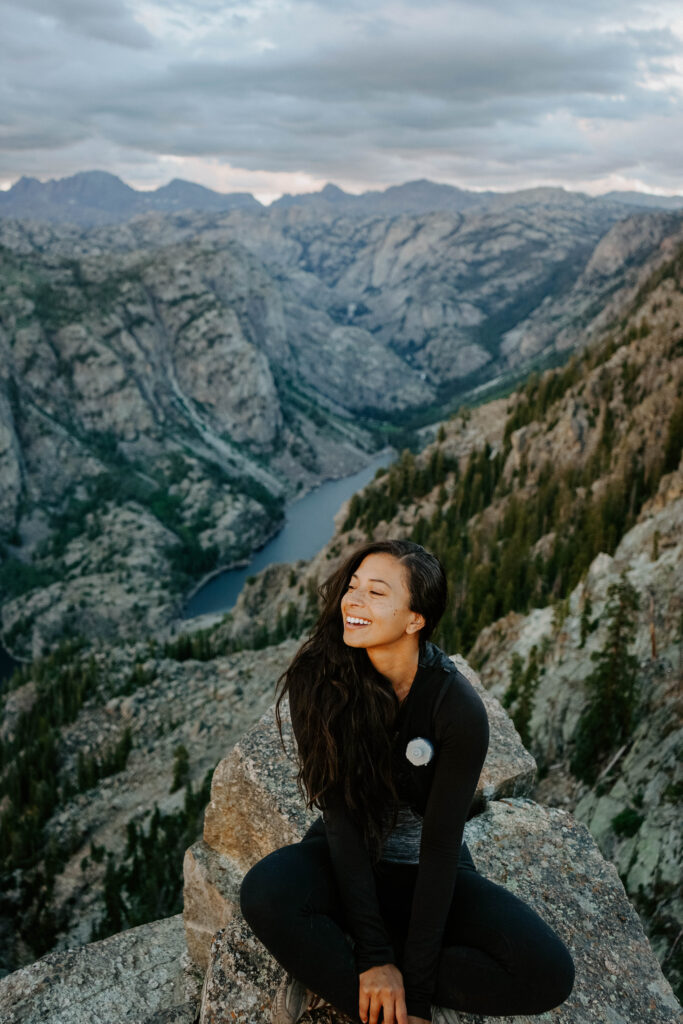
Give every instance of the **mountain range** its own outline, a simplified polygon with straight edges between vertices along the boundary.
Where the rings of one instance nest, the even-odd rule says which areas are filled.
[[[109,172],[93,170],[43,182],[35,178],[22,176],[7,191],[0,191],[0,216],[91,226],[125,220],[149,212],[257,210],[266,208],[250,193],[221,193],[198,184],[177,178],[154,190],[136,190]],[[268,209],[304,207],[327,213],[332,212],[363,216],[371,215],[420,214],[439,211],[500,210],[528,202],[565,203],[572,197],[597,204],[620,204],[623,213],[630,209],[680,209],[683,205],[683,196],[669,197],[631,191],[614,191],[592,198],[583,193],[568,191],[562,188],[543,187],[506,193],[488,190],[474,191],[422,179],[380,190],[371,190],[355,196],[329,182],[320,192],[294,195],[285,194],[271,204]]]

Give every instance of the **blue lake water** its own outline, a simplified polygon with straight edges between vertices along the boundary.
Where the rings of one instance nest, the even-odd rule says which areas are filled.
[[[212,578],[193,595],[184,608],[182,617],[188,619],[204,613],[228,611],[233,607],[247,578],[273,563],[293,562],[299,559],[311,559],[334,535],[334,516],[345,501],[373,478],[378,468],[388,466],[399,454],[389,447],[380,453],[358,473],[339,479],[325,482],[287,507],[285,524],[280,532],[255,553],[249,565],[241,569],[227,570]]]

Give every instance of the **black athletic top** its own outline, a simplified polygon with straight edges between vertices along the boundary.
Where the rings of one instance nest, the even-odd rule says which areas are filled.
[[[409,692],[398,712],[394,742],[394,780],[398,794],[423,818],[419,862],[403,959],[402,973],[408,1014],[430,1020],[444,928],[452,899],[459,860],[472,861],[462,836],[465,823],[475,810],[473,799],[488,747],[489,725],[485,705],[473,686],[440,648],[428,641],[419,658],[418,669]],[[333,865],[354,943],[358,972],[397,960],[379,908],[372,863],[361,832],[348,813],[339,788],[325,794],[325,809],[306,835],[325,830]],[[428,743],[415,743],[418,737]]]

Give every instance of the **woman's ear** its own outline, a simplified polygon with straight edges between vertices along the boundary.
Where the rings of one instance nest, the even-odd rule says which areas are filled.
[[[411,619],[406,628],[406,630],[410,635],[424,628],[426,621],[423,615],[416,613],[411,613]]]

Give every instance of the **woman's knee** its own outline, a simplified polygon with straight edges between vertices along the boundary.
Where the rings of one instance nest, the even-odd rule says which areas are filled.
[[[558,1006],[568,998],[572,991],[575,979],[575,963],[569,950],[558,935],[554,947],[554,955],[552,963],[552,969],[547,974],[547,983],[551,988],[553,1001],[551,1008]]]
[[[304,843],[291,844],[273,851],[252,866],[244,876],[240,888],[240,908],[243,916],[256,930],[260,926],[268,927],[270,922],[276,917],[291,916],[306,910],[307,901],[321,884],[318,874],[318,853],[312,842]]]
[[[518,975],[527,989],[536,993],[539,998],[538,1007],[532,1012],[542,1012],[560,1005],[567,999],[573,989],[575,978],[575,964],[569,949],[549,922],[527,906],[522,917],[525,921],[525,929],[509,936]]]
[[[240,910],[245,919],[255,931],[261,931],[263,926],[271,920],[274,907],[278,898],[282,894],[273,866],[270,854],[249,868],[243,878],[240,887],[239,894]]]
[[[528,987],[540,996],[542,1004],[535,1012],[552,1009],[562,1004],[570,996],[575,980],[575,965],[570,951],[554,930],[548,926],[548,933],[542,943],[537,945],[535,963],[527,963],[525,971]]]

